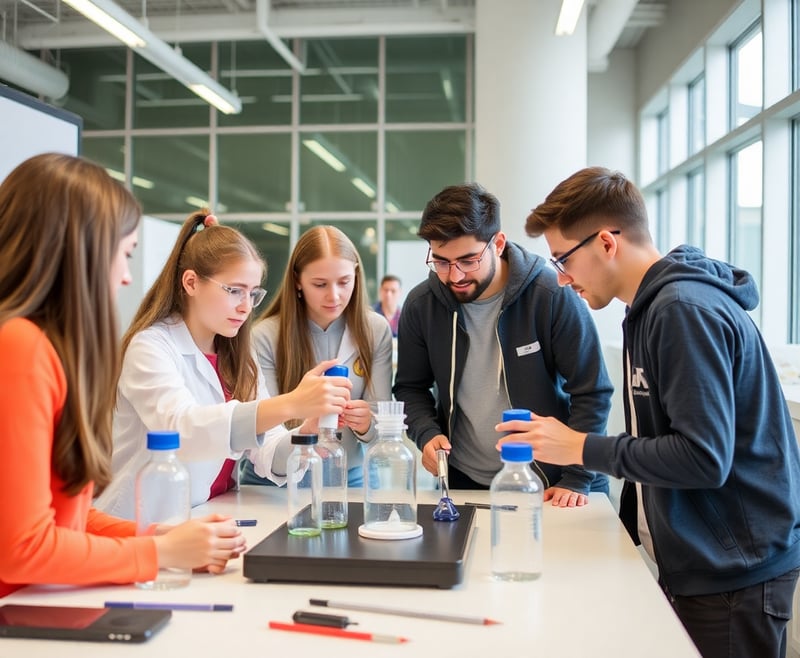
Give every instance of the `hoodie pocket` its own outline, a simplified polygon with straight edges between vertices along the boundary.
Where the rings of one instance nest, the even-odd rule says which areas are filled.
[[[736,541],[727,524],[723,521],[708,495],[700,491],[694,491],[690,498],[700,517],[725,550],[731,550],[736,548]]]

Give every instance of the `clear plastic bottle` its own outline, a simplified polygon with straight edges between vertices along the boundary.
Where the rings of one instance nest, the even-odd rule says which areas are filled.
[[[420,536],[423,528],[417,524],[416,481],[416,461],[414,453],[402,441],[402,432],[405,428],[402,402],[378,401],[377,426],[378,437],[367,448],[364,463],[364,523],[359,529],[359,534],[364,537],[378,539],[405,539]]]
[[[338,426],[338,414],[328,414],[319,417],[319,427],[330,428],[336,429]],[[324,376],[349,377],[349,370],[347,366],[341,365],[335,365],[325,370]]]
[[[323,529],[336,529],[346,527],[348,522],[348,502],[347,497],[348,475],[346,453],[341,442],[341,433],[334,428],[319,427],[319,441],[316,448],[322,462],[321,523]]]
[[[188,471],[179,461],[176,454],[180,442],[178,432],[170,431],[147,432],[147,447],[150,452],[150,459],[136,475],[135,490],[137,535],[153,534],[152,525],[157,524],[178,525],[190,519],[190,480]],[[191,580],[191,569],[173,568],[160,568],[155,580],[136,583],[138,587],[149,590],[170,589],[187,586]]]
[[[287,461],[288,518],[287,525],[289,534],[309,537],[321,534],[321,510],[322,464],[321,459],[316,450],[318,439],[317,434],[296,434],[291,439],[294,449]]]
[[[503,467],[494,477],[490,486],[491,518],[491,568],[494,579],[505,581],[527,581],[539,578],[542,571],[542,531],[543,483],[528,465],[533,459],[531,445],[522,443],[504,443],[501,448]]]

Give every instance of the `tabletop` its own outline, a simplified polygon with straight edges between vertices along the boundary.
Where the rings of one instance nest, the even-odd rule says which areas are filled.
[[[223,575],[195,574],[189,587],[165,592],[146,592],[132,585],[83,588],[29,586],[5,598],[2,603],[101,607],[107,600],[151,602],[233,604],[233,612],[175,611],[168,625],[149,641],[141,645],[11,639],[0,639],[0,656],[82,658],[128,656],[136,652],[149,658],[234,655],[265,656],[290,650],[304,656],[323,651],[328,658],[390,655],[438,658],[484,656],[496,646],[507,656],[517,649],[521,655],[548,654],[563,658],[588,656],[674,658],[699,655],[619,521],[606,495],[592,493],[587,507],[556,509],[546,503],[543,517],[544,563],[542,577],[531,582],[497,582],[490,576],[490,511],[478,508],[463,582],[452,589],[250,582],[242,576],[242,559],[232,561]],[[238,492],[230,492],[192,510],[196,517],[212,511],[258,521],[255,526],[241,528],[252,547],[286,520],[285,488],[245,486]],[[290,622],[294,611],[311,609],[347,615],[359,624],[349,629],[408,638],[408,643],[394,645],[269,630],[268,621]],[[486,617],[502,623],[486,626],[310,607],[309,598]],[[488,502],[488,492],[450,491],[457,506],[468,501]],[[438,491],[419,491],[418,503],[438,503]],[[360,490],[352,489],[352,499],[360,500]]]

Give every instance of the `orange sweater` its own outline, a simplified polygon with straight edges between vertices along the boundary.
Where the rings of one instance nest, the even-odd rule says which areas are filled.
[[[25,319],[12,319],[0,327],[0,494],[0,598],[25,585],[39,583],[82,585],[109,583],[125,583],[153,579],[157,572],[156,542],[150,537],[135,537],[135,524],[102,513],[92,508],[93,484],[89,483],[77,496],[66,496],[62,490],[62,483],[50,467],[55,427],[61,414],[67,393],[65,374],[53,345],[37,326]]]

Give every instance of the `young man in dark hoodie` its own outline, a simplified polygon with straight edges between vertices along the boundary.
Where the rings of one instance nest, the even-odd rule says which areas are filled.
[[[553,418],[535,417],[531,423],[500,423],[498,431],[523,430],[513,440],[528,439],[539,457],[554,463],[577,463],[627,480],[620,516],[657,564],[660,580],[678,616],[704,657],[777,657],[786,655],[786,632],[800,561],[800,454],[778,377],[761,335],[746,312],[758,305],[758,289],[749,273],[705,256],[699,249],[681,245],[662,258],[651,241],[643,198],[635,186],[619,173],[596,167],[581,170],[558,185],[527,219],[527,233],[546,238],[561,285],[571,288],[595,310],[604,307],[616,296],[628,306],[623,325],[627,432],[611,438],[573,430]]]
[[[584,303],[560,286],[545,260],[508,241],[500,228],[499,201],[476,183],[447,187],[425,206],[418,234],[430,244],[427,264],[433,272],[408,294],[400,319],[398,338],[398,363],[394,392],[397,399],[404,402],[409,434],[421,448],[423,466],[433,474],[437,473],[436,449],[449,450],[449,483],[451,488],[486,489],[502,464],[494,446],[498,437],[494,429],[505,408],[524,408],[559,418],[578,431],[604,432],[612,393],[595,326]],[[545,499],[560,507],[586,505],[589,491],[608,491],[607,478],[576,466],[558,467],[537,459],[534,466],[546,486]]]

